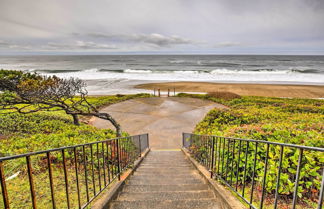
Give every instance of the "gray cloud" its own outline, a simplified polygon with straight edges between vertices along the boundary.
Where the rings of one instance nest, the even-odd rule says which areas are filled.
[[[114,51],[189,51],[222,53],[224,48],[234,49],[233,53],[244,53],[249,50],[260,53],[267,53],[286,50],[299,52],[304,51],[308,53],[321,51],[324,55],[324,0],[318,0],[228,0],[120,0],[116,1],[98,0],[94,3],[87,0],[54,1],[50,0],[32,0],[28,1],[14,0],[0,0],[0,39],[4,43],[0,43],[1,53],[14,49],[19,50],[51,50],[59,52],[61,50],[85,51],[89,52],[101,50],[105,52]]]
[[[42,48],[44,49],[63,50],[72,50],[83,49],[87,50],[94,49],[114,49],[118,48],[114,45],[110,45],[102,43],[97,43],[89,41],[81,41],[79,40],[72,43],[57,43],[51,42],[46,45],[43,45]]]
[[[174,35],[170,36],[166,36],[161,34],[156,33],[146,34],[114,34],[94,33],[89,33],[84,35],[91,38],[99,39],[103,39],[107,41],[117,42],[121,42],[142,43],[146,43],[155,45],[161,47],[177,45],[186,44],[194,44],[198,42],[188,39],[184,38]],[[82,36],[81,34],[75,33],[73,35]]]
[[[238,42],[221,42],[214,45],[215,48],[224,47],[228,47],[241,46],[242,44]]]

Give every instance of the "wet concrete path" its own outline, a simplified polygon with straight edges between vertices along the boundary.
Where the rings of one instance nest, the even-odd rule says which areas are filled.
[[[111,105],[105,108],[101,109],[102,112],[106,112],[110,114],[121,124],[123,131],[125,131],[132,135],[145,133],[149,133],[150,139],[150,146],[153,150],[160,149],[179,149],[182,145],[181,137],[182,132],[192,132],[196,124],[203,119],[206,114],[213,108],[225,108],[223,105],[217,104],[210,101],[191,98],[169,97],[153,97],[151,98],[139,98]],[[113,128],[110,123],[102,119],[94,118],[91,122],[91,124],[99,128]]]

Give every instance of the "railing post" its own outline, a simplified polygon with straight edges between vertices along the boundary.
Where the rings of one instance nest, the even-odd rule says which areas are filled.
[[[176,92],[174,87],[174,96],[176,96]]]
[[[184,139],[184,137],[185,133],[182,133],[182,147],[185,148]]]
[[[5,177],[4,173],[3,164],[4,163],[0,162],[0,178],[2,193],[3,198],[4,206],[5,209],[9,209],[9,202],[8,195],[6,187]]]
[[[298,191],[299,180],[300,172],[302,165],[303,149],[299,149],[300,151],[299,153],[298,164],[296,173],[295,186],[293,197],[293,207],[291,208],[295,209],[296,207],[297,200],[298,196],[297,197]]]
[[[141,149],[141,135],[139,135],[139,157],[141,157],[142,150]]]
[[[54,192],[53,177],[52,172],[51,161],[50,156],[50,152],[48,152],[47,155],[48,170],[49,174],[50,187],[51,193],[52,203],[53,209],[57,208],[56,207]]]
[[[158,97],[161,97],[160,89],[158,89]]]
[[[324,190],[324,167],[323,170],[322,179],[320,193],[318,203],[317,209],[321,209],[322,207],[323,202]]]
[[[119,139],[118,137],[116,146],[117,148],[117,161],[118,165],[117,166],[118,176],[118,180],[120,180],[120,159],[119,144]]]
[[[149,148],[150,147],[149,142],[149,134],[147,132],[146,136],[147,134],[147,148]]]
[[[26,158],[28,173],[30,188],[31,195],[32,201],[32,205],[34,209],[38,208],[37,207],[36,202],[36,197],[34,185],[32,170],[32,168],[30,160],[30,156],[27,156]]]
[[[168,89],[168,95],[166,96],[170,97],[170,89]]]
[[[212,137],[212,149],[211,153],[212,157],[211,164],[211,169],[210,174],[211,172],[211,178],[213,178],[214,164],[215,157],[214,153],[215,149],[215,137]]]
[[[154,97],[156,95],[156,91],[154,87],[153,93],[154,91]]]

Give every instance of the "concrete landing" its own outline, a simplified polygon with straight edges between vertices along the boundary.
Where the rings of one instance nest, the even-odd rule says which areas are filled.
[[[152,150],[157,149],[178,149],[182,147],[181,136],[181,132],[192,132],[196,124],[203,119],[203,118],[212,108],[225,108],[225,106],[205,100],[191,98],[169,97],[164,98],[156,97],[150,98],[139,98],[111,105],[105,108],[101,109],[102,112],[106,112],[112,115],[121,125],[124,131],[125,131],[132,135],[145,133],[149,133],[150,139],[150,146]],[[111,124],[105,120],[94,118],[91,122],[91,124],[99,128],[113,128]]]

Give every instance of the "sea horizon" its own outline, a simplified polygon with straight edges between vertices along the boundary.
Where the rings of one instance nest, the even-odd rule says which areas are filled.
[[[284,84],[309,85],[324,85],[324,56],[296,55],[30,55],[26,56],[0,56],[0,69],[19,70],[39,73],[43,75],[54,75],[64,78],[75,77],[86,81],[90,94],[133,93],[137,93],[141,90],[131,88],[135,85],[145,83],[168,82],[177,82],[181,81],[194,82],[237,83]]]

